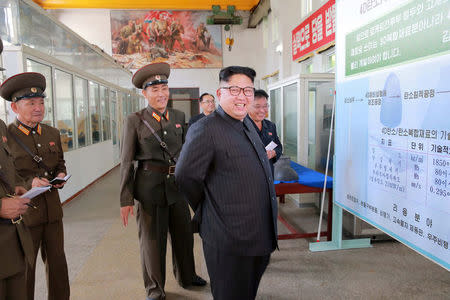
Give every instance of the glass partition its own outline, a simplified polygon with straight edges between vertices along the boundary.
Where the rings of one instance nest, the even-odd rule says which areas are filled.
[[[333,100],[334,81],[308,81],[309,106],[308,139],[308,167],[321,172],[325,171],[327,155],[329,137],[331,126],[331,120]],[[334,143],[332,143],[330,153],[329,175],[332,175],[332,160],[334,152]]]
[[[116,137],[118,136],[117,133],[118,128],[117,125],[117,93],[116,91],[112,91],[110,92],[111,114],[111,123],[112,139],[113,145],[116,145],[117,143],[118,138]]]
[[[62,147],[64,152],[74,149],[73,132],[74,134],[74,113],[73,102],[72,79],[72,75],[63,71],[56,69],[54,74],[55,84],[56,117],[57,121],[57,127],[60,131]]]
[[[77,131],[77,137],[78,147],[83,147],[89,145],[89,137],[90,135],[88,115],[88,84],[87,80],[75,76],[74,84],[75,96],[76,117]]]
[[[2,98],[0,96],[0,119],[2,120],[6,123],[8,123],[7,116],[6,101]],[[2,71],[0,71],[0,86],[6,78],[5,79],[4,72]],[[0,53],[0,66],[2,66],[2,57]]]
[[[99,89],[99,84],[89,81],[89,112],[90,116],[91,134],[91,140],[93,144],[100,142],[101,138],[100,131],[100,112]]]
[[[281,111],[281,88],[276,88],[278,89],[270,90],[270,115],[271,121],[275,123],[277,128],[278,135],[282,137],[282,128],[281,124],[282,120]]]
[[[30,1],[10,0],[0,1],[0,35],[6,45],[24,45],[51,56],[65,63],[103,79],[118,86],[132,89],[131,78],[131,72],[127,70],[120,65],[110,56],[106,54],[99,48],[87,42],[59,22],[49,17],[47,12],[37,5]]]
[[[27,62],[27,72],[37,72],[42,74],[46,79],[46,88],[45,92],[46,96],[45,101],[45,116],[42,123],[52,126],[54,126],[53,107],[53,101],[52,78],[52,70],[50,66],[28,59],[27,58],[26,64]]]
[[[107,88],[103,86],[100,86],[100,97],[101,109],[102,129],[102,133],[103,141],[105,141],[111,138],[110,117],[110,116],[109,93]]]
[[[297,147],[298,143],[297,139],[298,135],[298,97],[297,93],[298,89],[298,83],[293,83],[293,84],[283,87],[283,151],[284,155],[289,156],[291,160],[298,162],[297,153]]]

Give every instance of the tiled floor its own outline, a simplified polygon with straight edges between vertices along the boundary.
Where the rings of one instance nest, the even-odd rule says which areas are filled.
[[[281,240],[279,244],[280,249],[272,255],[271,262],[262,280],[257,299],[278,299],[282,300],[295,299],[450,299],[450,272],[435,264],[399,243],[395,242],[374,243],[372,248],[313,253],[308,250],[309,239]],[[136,224],[133,219],[126,229],[122,225],[119,216],[118,184],[120,172],[116,169],[75,199],[64,206],[65,244],[69,267],[69,275],[71,282],[71,300],[113,300],[146,299],[140,268]],[[311,230],[317,227],[318,219],[312,208],[297,208],[291,202],[280,207],[281,214],[299,229]],[[187,290],[178,286],[172,274],[168,272],[166,285],[167,299],[212,299],[209,286]],[[196,235],[195,240],[196,272],[206,279],[208,278],[200,240]],[[41,261],[37,269],[36,300],[46,300],[46,283]],[[170,244],[168,245],[167,270],[171,270]],[[287,233],[286,229],[279,224],[279,233]]]

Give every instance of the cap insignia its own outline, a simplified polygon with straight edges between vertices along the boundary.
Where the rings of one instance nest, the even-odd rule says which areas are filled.
[[[36,93],[37,92],[37,88],[33,87],[32,86],[31,91],[32,93]]]
[[[155,78],[157,80],[161,80],[161,76],[160,75],[156,75]]]

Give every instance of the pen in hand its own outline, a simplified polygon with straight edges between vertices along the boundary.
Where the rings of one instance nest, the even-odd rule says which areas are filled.
[[[36,209],[38,208],[34,205],[30,203],[26,203],[24,204],[31,208]],[[15,197],[15,195],[7,194],[6,196],[11,198]]]
[[[38,208],[34,205],[30,203],[26,203],[24,204],[31,208],[36,209]]]

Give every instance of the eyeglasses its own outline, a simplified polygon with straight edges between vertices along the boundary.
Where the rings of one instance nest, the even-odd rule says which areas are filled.
[[[258,110],[262,109],[267,110],[269,107],[268,103],[267,105],[261,105],[263,106],[259,105],[254,105],[253,107],[257,110]]]
[[[206,101],[202,101],[201,103],[210,104],[212,104],[216,102],[213,100],[204,100]]]
[[[233,96],[238,96],[243,90],[243,94],[248,97],[254,96],[255,88],[251,87],[246,87],[242,88],[237,86],[232,86],[228,87],[221,87],[221,89],[228,89],[230,94]]]

